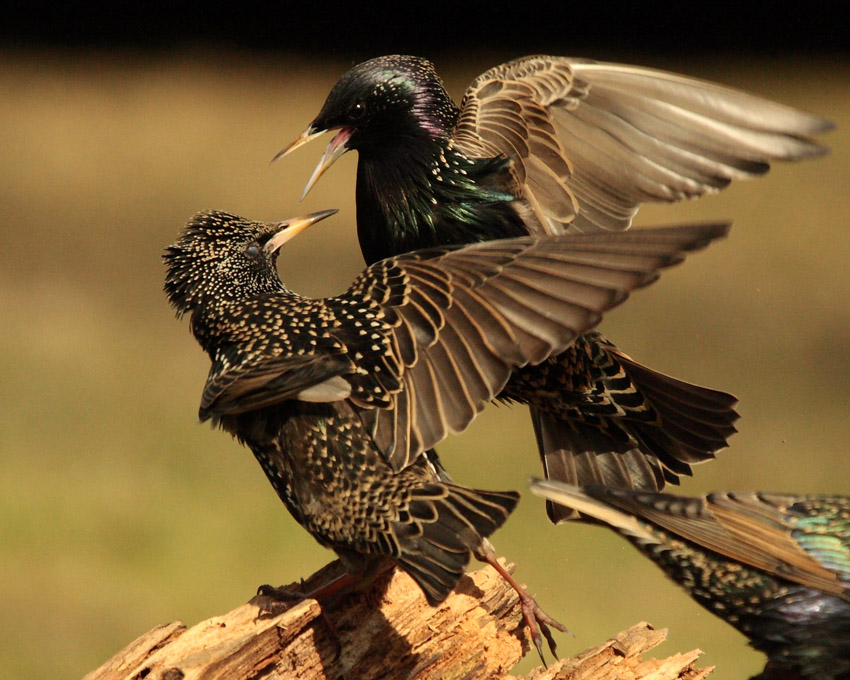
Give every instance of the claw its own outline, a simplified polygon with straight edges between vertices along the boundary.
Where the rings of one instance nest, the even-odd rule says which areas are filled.
[[[568,629],[562,624],[548,615],[537,603],[535,599],[524,590],[515,588],[520,598],[522,615],[538,653],[544,666],[548,667],[543,653],[542,644],[543,636],[546,640],[550,651],[557,660],[557,646],[549,626],[561,632],[569,633]]]
[[[539,655],[544,666],[548,668],[543,652],[543,636],[546,640],[550,651],[557,660],[556,643],[549,627],[565,633],[570,633],[568,629],[562,624],[548,615],[538,604],[534,598],[511,575],[497,560],[492,545],[485,539],[476,554],[476,558],[489,564],[495,569],[516,592],[520,599],[522,616],[532,641]]]
[[[257,592],[257,596],[267,597],[274,600],[295,601],[299,601],[307,598],[308,596],[303,590],[303,585],[301,591],[290,590],[282,586],[276,587],[265,584],[258,587]]]
[[[309,595],[302,592],[287,589],[283,587],[275,587],[265,584],[258,587],[257,591],[257,595],[266,601],[257,604],[260,610],[260,616],[277,616],[286,611],[295,603],[308,599]]]
[[[257,590],[257,595],[269,601],[260,604],[261,616],[276,616],[288,610],[294,603],[303,601],[307,599],[317,599],[321,605],[321,599],[330,597],[341,588],[353,581],[348,574],[344,574],[325,586],[310,592],[304,592],[305,582],[301,580],[301,591],[290,590],[284,587],[275,587],[268,585],[261,585]],[[328,616],[324,606],[320,606],[320,616],[328,631],[330,640],[334,651],[332,662],[336,662],[341,655],[342,647],[337,628]]]

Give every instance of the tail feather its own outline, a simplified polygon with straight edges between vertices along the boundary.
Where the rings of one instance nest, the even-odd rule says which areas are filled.
[[[639,364],[613,347],[607,351],[614,352],[638,391],[647,397],[662,417],[686,430],[691,430],[697,435],[701,432],[710,432],[704,436],[724,439],[737,431],[734,425],[739,416],[734,410],[738,402],[737,398],[727,393],[682,381]]]
[[[679,476],[692,474],[691,465],[713,459],[717,451],[727,446],[727,438],[736,432],[736,398],[726,393],[684,382],[653,370],[632,360],[596,332],[585,337],[599,372],[593,378],[595,391],[616,407],[606,413],[597,408],[583,419],[582,404],[560,416],[532,406],[532,420],[547,479],[578,485],[591,484],[659,492],[667,483],[678,484]],[[547,514],[555,523],[583,516],[570,509],[547,501]]]
[[[547,499],[547,502],[568,506],[574,513],[580,513],[582,517],[591,519],[598,523],[607,525],[622,534],[645,543],[657,543],[658,539],[638,521],[636,516],[608,502],[605,496],[606,487],[577,487],[556,482],[532,479],[530,486],[532,492]]]
[[[518,502],[520,496],[515,492],[492,492],[471,489],[451,484],[429,484],[415,490],[409,504],[409,521],[393,525],[393,529],[397,536],[400,553],[395,560],[421,587],[430,605],[436,605],[447,597],[463,574],[473,553],[485,539],[503,524]]]
[[[671,404],[690,405],[699,410],[699,414],[703,416],[712,412],[723,414],[737,405],[738,401],[733,395],[723,392],[691,384],[656,371],[633,360],[611,344],[606,350],[616,355],[618,359],[626,368],[628,375],[636,382],[648,390],[657,390],[659,395],[668,397]]]
[[[531,415],[546,478],[571,484],[590,484],[649,490],[658,490],[664,487],[666,482],[676,483],[678,477],[669,473],[661,464],[657,457],[647,455],[639,448],[614,439],[597,428],[565,421],[532,407]],[[555,524],[580,518],[589,519],[567,507],[547,500],[546,507],[548,518]]]

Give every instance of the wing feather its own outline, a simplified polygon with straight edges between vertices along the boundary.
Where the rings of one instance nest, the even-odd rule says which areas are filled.
[[[627,229],[642,202],[676,202],[722,189],[734,179],[764,175],[772,161],[801,159],[824,154],[828,150],[810,138],[832,128],[828,121],[758,97],[712,83],[652,69],[560,57],[531,56],[498,66],[477,77],[465,94],[454,138],[459,148],[474,159],[499,154],[512,159],[518,192],[547,231],[585,232]]]
[[[385,362],[398,368],[398,390],[388,395],[389,401],[364,417],[378,445],[396,469],[402,469],[421,452],[434,446],[450,432],[461,432],[484,406],[504,388],[514,369],[529,363],[538,363],[567,348],[576,337],[598,323],[604,311],[622,302],[632,290],[655,280],[659,270],[682,260],[686,251],[697,249],[726,232],[726,225],[693,225],[686,227],[636,231],[621,235],[602,234],[579,236],[567,235],[485,242],[458,249],[435,249],[392,258],[391,268],[404,274],[396,277],[398,290],[388,291],[382,310],[394,337],[383,345],[398,354],[395,362]],[[377,263],[374,272],[384,272],[390,265]],[[360,401],[361,408],[377,406]]]

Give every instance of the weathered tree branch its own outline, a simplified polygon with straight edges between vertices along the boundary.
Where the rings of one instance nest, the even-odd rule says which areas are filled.
[[[529,648],[526,631],[521,622],[518,598],[490,566],[468,574],[440,607],[430,607],[413,581],[398,569],[379,574],[372,583],[345,596],[324,616],[316,600],[303,600],[278,616],[261,615],[261,596],[221,616],[214,617],[189,628],[178,622],[155,627],[86,676],[85,680],[148,680],[213,679],[246,680],[250,678],[322,680],[326,678],[405,679],[457,678],[491,680],[516,680],[508,673]],[[578,656],[532,672],[526,680],[673,680],[702,680],[712,669],[695,669],[699,649],[663,660],[642,660],[643,653],[661,643],[667,635],[643,622]],[[306,585],[311,589],[341,574],[341,566],[336,561],[315,574]]]

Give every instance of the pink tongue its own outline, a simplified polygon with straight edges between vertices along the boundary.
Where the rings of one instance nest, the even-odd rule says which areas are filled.
[[[346,143],[353,133],[353,128],[342,128],[329,143],[306,185],[301,197],[302,200],[321,176],[333,163],[336,160],[347,151]]]

